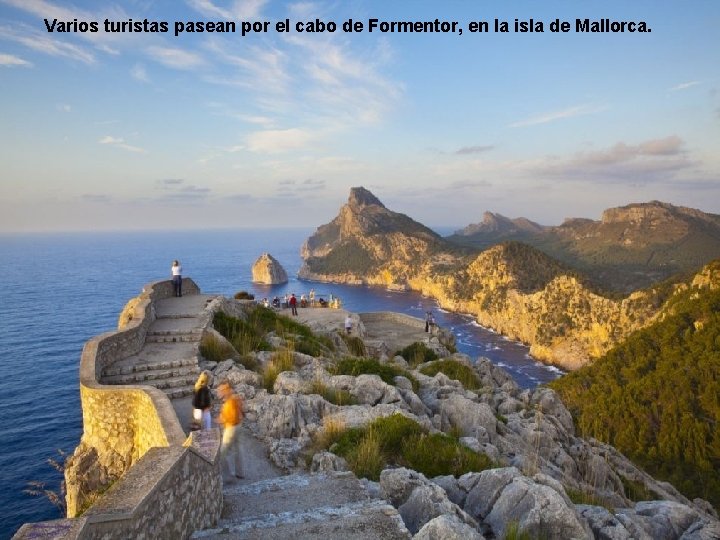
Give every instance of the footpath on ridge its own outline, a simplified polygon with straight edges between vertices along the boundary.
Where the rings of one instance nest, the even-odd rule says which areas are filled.
[[[277,539],[293,537],[323,540],[330,539],[356,540],[373,538],[406,539],[411,536],[396,510],[386,501],[371,497],[357,478],[351,473],[308,474],[304,473],[285,475],[269,461],[265,446],[247,430],[242,429],[241,448],[245,478],[232,483],[226,483],[223,488],[224,506],[221,520],[217,527],[195,532],[192,538],[245,539]],[[208,321],[206,307],[216,297],[211,295],[186,295],[179,298],[169,298],[157,301],[155,305],[156,319],[149,328],[144,345],[138,353],[115,363],[102,373],[101,384],[148,385],[163,390],[170,398],[183,429],[188,432],[191,413],[190,397],[200,370],[199,344]],[[321,318],[332,310],[313,310],[314,315]],[[343,321],[336,312],[332,317],[340,325]]]

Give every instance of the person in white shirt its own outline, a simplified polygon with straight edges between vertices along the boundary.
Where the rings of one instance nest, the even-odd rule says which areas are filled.
[[[178,260],[174,260],[171,268],[174,296],[178,297],[182,297],[182,268]]]
[[[344,324],[347,334],[350,334],[352,329],[353,323],[351,316],[348,314],[345,319],[345,323]]]

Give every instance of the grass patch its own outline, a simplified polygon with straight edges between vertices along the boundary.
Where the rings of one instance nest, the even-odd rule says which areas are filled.
[[[473,471],[479,472],[493,466],[491,460],[483,454],[479,454],[463,446],[454,438],[444,434],[427,434],[424,428],[412,420],[400,414],[377,419],[364,428],[355,428],[344,431],[329,447],[331,451],[345,458],[353,471],[358,476],[378,480],[380,471],[388,466],[404,466],[422,473],[429,477],[451,474],[457,476]]]
[[[367,355],[366,347],[362,339],[356,336],[349,336],[345,334],[340,334],[343,340],[346,344],[348,348],[351,355],[358,357],[363,357]]]
[[[529,533],[530,532],[520,530],[518,521],[513,521],[508,524],[505,530],[504,540],[531,540],[532,538]]]
[[[395,353],[396,355],[400,355],[407,361],[410,366],[415,367],[423,363],[433,361],[439,358],[437,354],[423,343],[419,342],[416,342]]]
[[[236,293],[235,292],[234,298],[238,300],[254,300],[255,296],[252,294],[246,291],[243,290]]]
[[[293,351],[290,349],[286,349],[276,353],[271,357],[270,361],[263,371],[263,386],[269,393],[273,393],[274,388],[274,384],[279,374],[285,371],[294,371],[294,362]]]
[[[605,508],[612,513],[614,512],[614,508],[608,506],[603,499],[592,493],[576,489],[565,487],[565,491],[571,501],[575,504],[583,504],[587,505],[600,506]]]
[[[466,389],[472,390],[481,388],[482,384],[478,375],[472,368],[462,363],[455,360],[446,359],[436,361],[420,369],[420,372],[431,377],[441,372],[451,379],[458,380],[463,386]]]
[[[327,401],[336,405],[342,406],[355,404],[356,400],[348,391],[329,387],[319,380],[314,380],[309,391],[310,394],[317,394],[323,397]]]
[[[220,362],[229,358],[237,357],[237,351],[228,343],[219,339],[215,334],[208,333],[203,336],[199,348],[200,353],[207,361]]]
[[[370,358],[344,358],[337,363],[331,369],[333,375],[347,375],[358,376],[364,374],[374,374],[379,376],[385,383],[395,386],[394,377],[401,376],[408,378],[411,382],[415,393],[419,388],[419,383],[408,371],[396,366],[380,363],[378,360]]]
[[[645,485],[640,482],[633,480],[622,475],[618,475],[624,488],[625,494],[631,501],[636,502],[653,500],[657,500],[658,498],[656,494],[648,489]]]
[[[294,342],[294,350],[313,356],[320,356],[334,351],[334,344],[330,338],[314,334],[310,328],[287,317],[277,314],[274,310],[260,306],[255,306],[248,310],[246,319],[240,319],[221,312],[216,313],[213,320],[213,327],[226,338],[241,355],[247,355],[252,352],[260,350],[273,350],[265,338],[268,333],[273,332],[287,340],[291,338]]]

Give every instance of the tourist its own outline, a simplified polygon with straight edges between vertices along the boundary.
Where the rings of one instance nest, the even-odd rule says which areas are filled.
[[[278,296],[273,297],[272,306],[277,309],[279,309],[281,304],[280,300]]]
[[[221,451],[221,464],[224,477],[226,472],[230,477],[243,478],[243,471],[240,444],[239,429],[244,415],[244,411],[242,399],[235,393],[229,382],[225,380],[218,385],[218,394],[223,399],[223,403],[218,421],[223,427]]]
[[[429,330],[430,319],[432,315],[430,311],[428,311],[426,312],[425,323],[425,331],[426,333],[430,331]]]
[[[262,303],[263,307],[268,308],[270,307],[270,302],[269,304],[268,298],[263,298]]]
[[[315,293],[314,288],[311,288],[309,294],[309,299],[311,308],[312,307],[314,307],[315,303]]]
[[[296,316],[298,315],[297,308],[297,300],[294,293],[292,293],[289,300],[289,305],[291,308],[291,314]]]
[[[352,318],[351,318],[350,314],[347,314],[344,324],[346,332],[349,335],[351,332],[353,324]]]
[[[182,272],[182,268],[178,260],[174,260],[171,268],[174,297],[182,297],[182,278],[181,276]]]
[[[431,312],[428,317],[428,321],[427,322],[429,326],[429,331],[432,335],[434,333],[435,325],[436,325],[434,317]]]
[[[211,395],[208,386],[208,381],[209,377],[207,372],[203,371],[199,376],[195,384],[192,401],[193,411],[193,416],[195,423],[200,429],[205,430],[211,429],[211,416],[210,412],[211,402]]]

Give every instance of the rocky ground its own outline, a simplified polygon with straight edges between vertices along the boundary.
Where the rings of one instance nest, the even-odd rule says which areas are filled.
[[[218,363],[206,362],[200,366],[213,374],[214,383],[227,378],[246,401],[246,463],[248,476],[255,467],[263,467],[264,474],[307,474],[307,461],[312,473],[330,475],[347,470],[346,460],[325,451],[306,459],[314,442],[328,425],[362,426],[377,418],[397,414],[405,415],[432,432],[453,432],[465,446],[492,459],[494,467],[480,472],[431,478],[401,467],[383,470],[379,482],[361,481],[370,499],[390,503],[399,513],[406,528],[416,538],[504,538],[515,529],[528,537],[622,539],[720,539],[720,523],[713,508],[703,500],[688,501],[673,486],[653,479],[609,445],[577,436],[570,414],[553,391],[543,387],[522,391],[507,373],[484,358],[473,360],[462,354],[450,354],[437,343],[430,344],[444,356],[475,370],[483,386],[473,392],[442,373],[428,377],[416,369],[408,370],[420,384],[415,391],[409,379],[398,375],[390,385],[376,375],[331,375],[334,358],[293,353],[294,369],[278,375],[271,393],[262,388],[261,376],[230,359]],[[320,382],[326,388],[348,391],[356,404],[344,406],[334,405],[311,391]],[[317,332],[324,332],[342,348],[335,321],[313,325]],[[382,355],[380,361],[408,369],[407,359]],[[243,307],[228,300],[221,309],[243,317]],[[269,364],[272,352],[258,352],[254,355],[260,367]],[[250,449],[251,434],[263,443],[265,451],[257,445]],[[653,500],[630,500],[638,490]],[[236,538],[253,538],[236,527]],[[256,474],[244,482],[257,481]],[[274,467],[261,463],[268,459]]]

